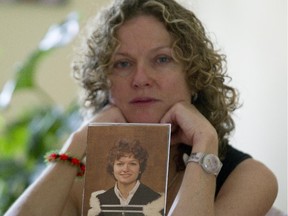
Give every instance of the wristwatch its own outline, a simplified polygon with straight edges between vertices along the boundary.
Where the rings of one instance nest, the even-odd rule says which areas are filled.
[[[216,175],[216,177],[219,173],[223,165],[220,160],[217,156],[213,154],[199,153],[191,153],[191,154],[186,160],[186,165],[190,162],[192,162],[199,163],[201,166],[207,173]]]

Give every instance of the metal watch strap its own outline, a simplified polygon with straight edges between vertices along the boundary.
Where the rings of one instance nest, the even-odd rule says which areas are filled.
[[[214,174],[216,176],[218,175],[223,165],[217,156],[217,155],[212,154],[208,154],[200,152],[196,153],[191,153],[191,155],[187,158],[186,158],[185,162],[186,166],[189,162],[194,162],[199,164],[206,172],[210,174]]]
[[[190,162],[194,162],[199,163],[206,154],[205,153],[201,153],[197,152],[199,153],[191,153],[191,154],[188,159],[187,158],[186,164]]]

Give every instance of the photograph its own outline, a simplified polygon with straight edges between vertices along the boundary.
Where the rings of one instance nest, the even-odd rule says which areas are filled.
[[[170,124],[159,125],[147,124],[91,124],[88,128],[85,184],[83,196],[83,216],[90,216],[129,215],[134,216],[148,215],[159,216],[164,215],[166,195],[168,180],[169,142]]]

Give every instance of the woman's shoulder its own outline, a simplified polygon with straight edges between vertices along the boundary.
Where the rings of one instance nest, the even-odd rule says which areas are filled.
[[[221,160],[224,166],[223,168],[229,169],[233,169],[243,161],[247,159],[251,158],[253,157],[249,154],[236,148],[229,144],[227,144],[224,149],[223,154],[223,158],[222,156]]]
[[[227,209],[233,208],[236,213],[238,207],[239,211],[245,209],[249,215],[264,215],[271,207],[277,195],[278,186],[276,177],[267,166],[260,162],[250,157],[249,159],[242,161],[231,173],[223,185],[216,198],[216,202],[219,207],[220,212],[221,209],[227,213]],[[223,208],[220,206],[223,205]]]
[[[248,159],[252,158],[250,155],[237,149],[230,145],[228,145],[225,147],[225,151],[221,160],[223,164],[223,165],[219,174],[217,177],[216,194],[215,192],[216,197],[217,195],[220,190],[222,186],[226,180],[239,164]]]

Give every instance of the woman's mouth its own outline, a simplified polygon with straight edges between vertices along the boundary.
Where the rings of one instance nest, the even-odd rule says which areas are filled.
[[[159,101],[159,100],[154,98],[148,97],[139,97],[132,99],[130,102],[130,104],[137,105],[144,105],[154,103]]]
[[[121,177],[126,178],[128,178],[132,175],[130,174],[121,174]]]

